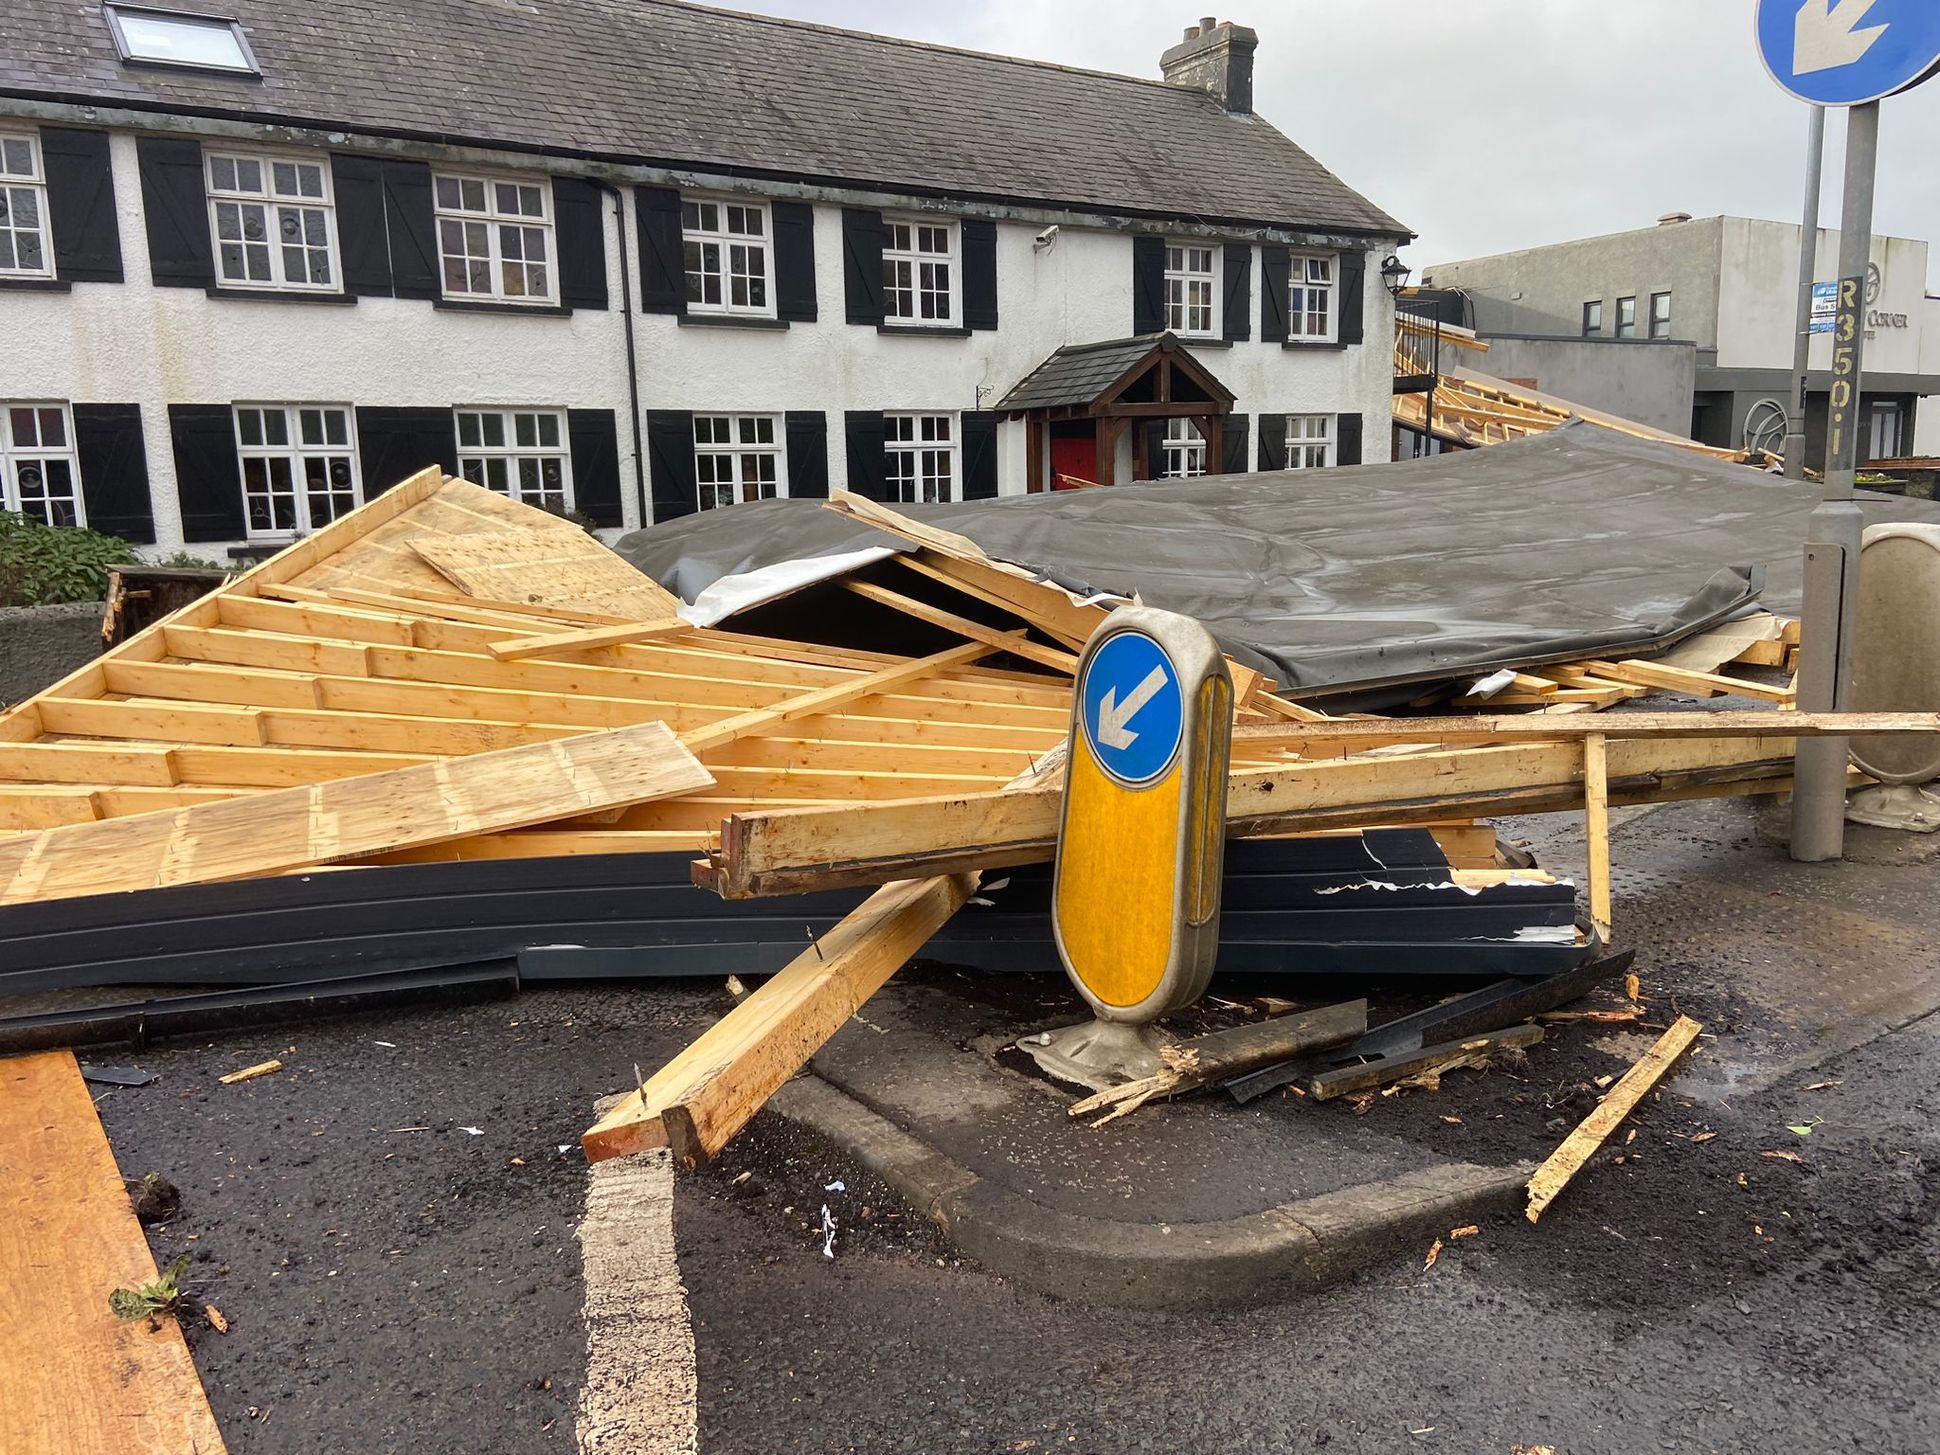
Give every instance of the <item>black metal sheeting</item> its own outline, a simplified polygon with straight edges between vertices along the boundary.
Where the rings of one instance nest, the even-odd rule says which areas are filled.
[[[1027,567],[1076,591],[1123,594],[1201,619],[1229,653],[1299,693],[1469,678],[1504,666],[1651,650],[1728,617],[1759,597],[1775,611],[1797,610],[1805,518],[1819,499],[1818,488],[1580,422],[1514,443],[1392,464],[1216,477],[947,505],[896,506],[916,520],[970,537],[989,555]],[[616,547],[628,561],[689,601],[718,579],[775,564],[901,544],[900,540],[805,501],[773,500],[706,513],[628,535]],[[1867,521],[1940,520],[1940,505],[1861,494]]]
[[[691,885],[688,853],[657,853],[387,866],[45,902],[0,909],[0,994],[116,984],[240,987],[521,958],[521,979],[756,973],[777,969],[865,897],[860,889],[751,901],[725,901]],[[1449,887],[1446,861],[1425,830],[1377,830],[1361,836],[1299,840],[1236,840],[1227,847],[1221,969],[1299,973],[1547,974],[1581,960],[1581,948],[1557,941],[1574,921],[1571,885],[1503,885],[1472,893]],[[987,876],[1000,884],[952,920],[924,951],[926,957],[994,971],[1058,969],[1049,923],[1050,869],[1038,866]],[[575,967],[572,950],[622,952],[626,958],[584,956]]]

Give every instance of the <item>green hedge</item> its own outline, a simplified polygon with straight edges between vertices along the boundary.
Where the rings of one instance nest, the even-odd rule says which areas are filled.
[[[106,567],[139,560],[134,547],[124,540],[87,529],[52,527],[15,512],[0,511],[0,607],[19,607],[102,600],[107,592]]]

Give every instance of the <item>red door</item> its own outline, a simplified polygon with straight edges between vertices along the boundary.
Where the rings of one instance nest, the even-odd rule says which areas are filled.
[[[1065,484],[1063,477],[1068,476],[1087,482],[1095,482],[1097,473],[1096,439],[1088,425],[1083,434],[1053,434],[1051,441],[1052,489],[1074,488]]]

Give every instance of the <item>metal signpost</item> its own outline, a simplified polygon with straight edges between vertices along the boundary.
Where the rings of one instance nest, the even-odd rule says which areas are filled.
[[[1098,1088],[1158,1070],[1156,1020],[1199,999],[1209,982],[1217,952],[1233,691],[1223,654],[1201,624],[1185,617],[1143,606],[1115,611],[1089,640],[1077,668],[1053,898],[1053,932],[1068,973],[1097,1019],[1055,1034],[1030,1051],[1043,1067],[1067,1079]]]
[[[1922,0],[1759,0],[1755,24],[1760,55],[1778,85],[1813,106],[1850,108],[1822,501],[1810,517],[1806,541],[1799,707],[1820,712],[1847,707],[1851,692],[1851,651],[1863,520],[1854,498],[1861,398],[1865,279],[1870,257],[1880,100],[1925,81],[1940,67],[1940,2]],[[1800,740],[1796,761],[1791,856],[1802,861],[1834,860],[1843,854],[1847,741],[1839,738]]]

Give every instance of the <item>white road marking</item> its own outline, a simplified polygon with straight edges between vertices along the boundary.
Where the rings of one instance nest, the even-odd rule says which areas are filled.
[[[670,1152],[662,1149],[595,1164],[590,1170],[586,1216],[577,1233],[582,1248],[585,1294],[583,1314],[588,1343],[586,1378],[579,1397],[576,1430],[580,1455],[693,1455],[697,1447],[697,1401],[695,1352],[687,1299],[677,1266],[673,1228],[673,1172]]]

